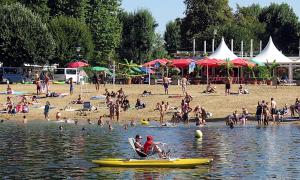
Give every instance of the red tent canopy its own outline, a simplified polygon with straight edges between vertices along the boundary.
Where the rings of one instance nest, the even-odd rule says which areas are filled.
[[[255,66],[255,64],[243,59],[239,58],[237,59],[235,59],[231,61],[232,64],[237,67],[251,67]]]
[[[194,60],[190,59],[174,59],[172,60],[171,60],[173,65],[178,68],[185,68],[189,66],[189,64]]]
[[[84,62],[78,61],[74,62],[71,62],[67,64],[67,67],[70,68],[76,68],[88,66],[90,65]]]
[[[224,62],[223,60],[213,59],[206,58],[202,60],[198,60],[196,63],[197,65],[202,66],[213,67],[217,67],[223,64]]]
[[[166,59],[155,59],[157,60],[153,60],[142,65],[145,66],[153,66],[158,62],[161,64],[165,65],[166,63],[171,62],[170,60]]]

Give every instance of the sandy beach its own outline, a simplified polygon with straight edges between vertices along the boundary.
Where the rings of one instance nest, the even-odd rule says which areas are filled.
[[[132,108],[125,112],[121,111],[120,117],[120,121],[128,121],[133,120],[138,121],[144,118],[146,119],[157,120],[159,119],[159,112],[154,110],[157,102],[165,101],[170,103],[170,107],[180,107],[182,97],[171,98],[168,96],[173,96],[182,95],[181,86],[177,86],[173,85],[169,87],[169,95],[165,95],[162,85],[114,85],[101,86],[99,92],[96,91],[93,84],[86,84],[81,87],[79,85],[75,85],[74,94],[63,97],[50,97],[44,98],[46,94],[41,94],[37,104],[30,106],[29,113],[18,113],[15,115],[1,114],[1,119],[10,120],[21,120],[25,114],[28,120],[40,120],[44,119],[43,111],[46,101],[49,101],[54,108],[50,110],[50,120],[55,120],[56,112],[60,111],[62,115],[62,118],[85,121],[89,118],[92,122],[96,122],[99,116],[108,115],[109,111],[106,107],[104,99],[98,100],[90,100],[91,97],[101,95],[104,93],[106,87],[110,91],[116,91],[122,87],[129,100],[131,107],[134,107],[137,98],[140,98],[142,102],[146,103],[146,108],[139,110]],[[193,101],[190,104],[193,109],[197,105],[204,106],[207,111],[212,113],[214,115],[209,119],[214,120],[221,120],[231,113],[235,110],[241,111],[242,107],[248,108],[250,114],[254,114],[258,99],[259,100],[263,100],[270,101],[270,97],[274,97],[277,104],[278,108],[282,108],[286,102],[289,105],[295,103],[295,98],[300,96],[299,86],[281,86],[276,89],[275,86],[257,85],[248,85],[245,87],[249,90],[250,94],[242,95],[233,95],[225,96],[224,89],[224,85],[216,85],[217,89],[217,93],[213,94],[206,94],[200,93],[205,89],[206,85],[189,85],[187,89],[189,94],[193,97]],[[83,105],[71,104],[72,100],[77,99],[81,91],[82,93],[82,97],[84,101],[91,101],[92,105],[98,108],[96,111],[87,111],[86,116],[81,116],[77,110],[82,109]],[[14,91],[26,92],[27,95],[34,95],[36,86],[35,85],[13,84],[11,86]],[[50,91],[58,93],[68,93],[69,89],[69,85],[51,84]],[[9,95],[13,97],[13,102],[17,103],[21,101],[21,97],[17,95]],[[144,90],[151,91],[152,95],[146,97],[142,97],[141,94]],[[2,94],[0,97],[0,102],[5,104],[7,95]],[[170,112],[166,114],[165,120],[170,120],[173,113]],[[238,92],[238,85],[233,85],[232,92]],[[69,111],[62,110],[67,106],[76,111]],[[1,89],[5,92],[7,85],[1,85]],[[195,116],[191,112],[190,117]],[[104,120],[110,120],[107,116]]]

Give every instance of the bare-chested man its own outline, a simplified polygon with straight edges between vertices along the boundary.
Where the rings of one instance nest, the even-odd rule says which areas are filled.
[[[165,92],[165,94],[168,94],[168,92],[169,80],[167,76],[164,76],[163,79],[163,84]]]
[[[186,93],[187,83],[187,78],[185,77],[184,77],[181,79],[182,91],[184,95]]]
[[[271,105],[270,103],[271,109],[271,114],[273,123],[275,123],[276,118],[277,114],[276,105],[276,100],[275,102],[274,98],[271,98]]]

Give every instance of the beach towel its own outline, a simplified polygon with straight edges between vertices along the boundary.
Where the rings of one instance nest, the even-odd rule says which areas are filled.
[[[45,106],[40,106],[42,107],[38,107],[36,108],[43,109],[45,108]],[[57,108],[54,106],[50,106],[50,110],[51,109]],[[34,108],[34,107],[33,106],[33,108]]]
[[[298,121],[300,121],[300,119],[297,117],[286,117],[288,118],[283,118],[282,121],[285,122]]]
[[[2,110],[1,112],[0,110],[0,114],[8,113],[8,111],[6,111]]]
[[[53,81],[52,84],[65,84],[64,80],[63,82],[57,81]]]
[[[168,98],[183,98],[183,96],[181,95],[172,95],[168,96]]]
[[[106,96],[102,95],[98,95],[100,96],[93,96],[89,99],[92,100],[105,100],[106,98]]]
[[[7,94],[7,92],[0,92],[0,94],[11,95],[23,95],[27,93],[28,92],[26,92],[12,91],[12,94]]]
[[[63,110],[69,112],[76,111],[79,109],[74,109],[71,108]]]

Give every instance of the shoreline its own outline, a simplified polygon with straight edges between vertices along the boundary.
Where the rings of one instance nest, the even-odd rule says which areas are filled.
[[[105,108],[105,104],[103,99],[99,100],[89,100],[94,96],[98,96],[103,94],[106,87],[109,91],[116,91],[122,87],[129,100],[131,106],[134,106],[136,99],[139,98],[146,104],[146,108],[137,110],[132,108],[127,111],[121,111],[120,116],[120,122],[129,122],[132,120],[138,121],[149,118],[155,120],[159,120],[159,112],[153,110],[158,102],[164,101],[169,103],[171,107],[179,107],[182,97],[174,98],[170,98],[171,94],[176,95],[182,95],[181,86],[172,85],[169,87],[170,95],[164,95],[162,85],[142,85],[138,84],[128,85],[113,85],[109,84],[104,87],[100,86],[100,91],[96,91],[94,84],[87,84],[83,86],[75,85],[75,90],[73,95],[68,95],[64,97],[52,97],[44,98],[46,94],[40,94],[39,105],[29,106],[29,113],[19,113],[15,115],[4,114],[0,114],[0,119],[9,120],[17,120],[22,121],[25,114],[27,121],[44,120],[43,109],[47,100],[49,103],[56,108],[50,110],[50,119],[55,121],[55,116],[57,112],[61,112],[61,118],[71,119],[81,121],[86,121],[89,119],[94,122],[98,121],[99,116],[107,115],[109,114],[109,110]],[[250,94],[244,95],[233,95],[225,96],[223,92],[224,85],[216,85],[218,92],[214,94],[201,94],[206,85],[190,85],[186,88],[193,98],[190,104],[193,109],[197,105],[204,106],[207,112],[211,112],[214,115],[207,120],[207,122],[219,122],[223,121],[236,110],[240,112],[242,107],[246,107],[250,114],[254,114],[256,106],[258,100],[268,100],[273,96],[277,102],[278,107],[282,107],[285,103],[290,104],[294,104],[295,98],[300,96],[299,86],[286,86],[276,89],[272,86],[246,85],[250,92]],[[83,104],[70,104],[75,99],[77,99],[80,93],[85,101],[90,101],[93,106],[100,107],[96,112],[86,111],[87,116],[82,116],[78,115],[79,111],[68,111],[60,110],[69,105],[73,109],[77,110],[82,108]],[[14,91],[27,92],[25,94],[34,95],[35,89],[35,85],[12,84],[14,85],[10,85]],[[51,92],[64,93],[68,93],[69,87],[68,85],[61,85],[51,84],[50,88]],[[20,102],[20,95],[7,95],[2,94],[0,97],[0,103],[5,104],[7,96],[13,97],[14,104]],[[143,98],[140,94],[144,90],[150,91],[154,94]],[[171,112],[165,114],[165,121],[170,120],[173,113]],[[233,85],[232,91],[238,90],[238,85]],[[250,117],[248,121],[255,121],[255,117]],[[7,85],[0,85],[0,88],[5,89]],[[192,121],[194,115],[191,111],[190,116]],[[109,120],[110,119],[104,116],[103,121]],[[290,96],[286,96],[286,94],[290,94]]]

